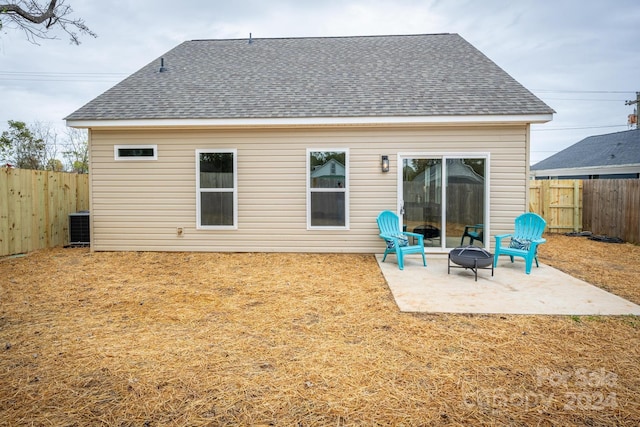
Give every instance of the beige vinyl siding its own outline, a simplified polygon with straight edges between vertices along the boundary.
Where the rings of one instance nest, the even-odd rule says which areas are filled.
[[[526,210],[526,162],[525,151],[527,128],[525,124],[502,126],[413,127],[385,128],[381,127],[301,128],[241,130],[91,130],[91,210],[93,250],[214,251],[350,252],[361,253],[381,252],[383,244],[379,238],[375,218],[384,209],[395,210],[397,205],[397,153],[488,153],[490,157],[490,223],[492,235],[511,230],[514,217]],[[348,148],[350,153],[350,230],[307,230],[306,156],[308,148],[318,149],[335,147]],[[238,200],[238,230],[196,230],[196,149],[237,148]],[[154,161],[115,161],[113,147],[117,144],[158,144],[158,159]],[[390,173],[381,173],[380,158],[382,154],[390,156]],[[177,236],[176,227],[184,228],[183,236]]]

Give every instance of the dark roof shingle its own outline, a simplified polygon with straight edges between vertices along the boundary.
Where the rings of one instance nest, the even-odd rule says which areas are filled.
[[[509,115],[552,114],[554,111],[456,33],[426,35],[261,39],[209,40],[186,41],[163,55],[166,72],[158,72],[161,62],[157,59],[68,116],[66,120],[193,119],[415,116],[474,115]]]
[[[586,138],[555,154],[531,166],[530,170],[542,170],[576,168],[604,166],[614,166],[636,164],[640,164],[640,128],[631,130],[608,134],[592,136]]]

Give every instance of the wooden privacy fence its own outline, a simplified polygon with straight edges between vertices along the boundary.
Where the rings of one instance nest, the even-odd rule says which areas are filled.
[[[589,231],[594,234],[620,238],[628,242],[640,244],[640,179],[602,179],[600,180],[540,180],[530,181],[530,197],[529,210],[542,216],[547,222],[547,231],[554,233],[561,233],[571,231]]]
[[[603,179],[599,180],[584,180],[584,201],[583,226],[585,230],[591,231],[597,234],[612,237],[618,237],[628,242],[640,244],[640,179]]]
[[[537,213],[547,221],[547,231],[553,233],[561,233],[573,231],[580,231],[583,229],[582,220],[582,180],[530,180],[529,201],[529,211]]]
[[[0,168],[0,256],[23,253],[47,247],[63,246],[69,243],[69,214],[89,209],[89,194],[88,175],[59,172],[20,169]]]

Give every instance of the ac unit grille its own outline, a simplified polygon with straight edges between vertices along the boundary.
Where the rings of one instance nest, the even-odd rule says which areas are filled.
[[[89,212],[81,212],[77,213],[69,214],[69,241],[71,246],[88,245],[90,244],[90,225],[89,227],[90,219]]]

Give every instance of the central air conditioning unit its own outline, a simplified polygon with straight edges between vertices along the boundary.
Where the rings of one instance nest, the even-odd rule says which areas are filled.
[[[79,211],[81,212],[69,214],[69,242],[70,246],[85,246],[90,245],[90,216],[89,211]]]

